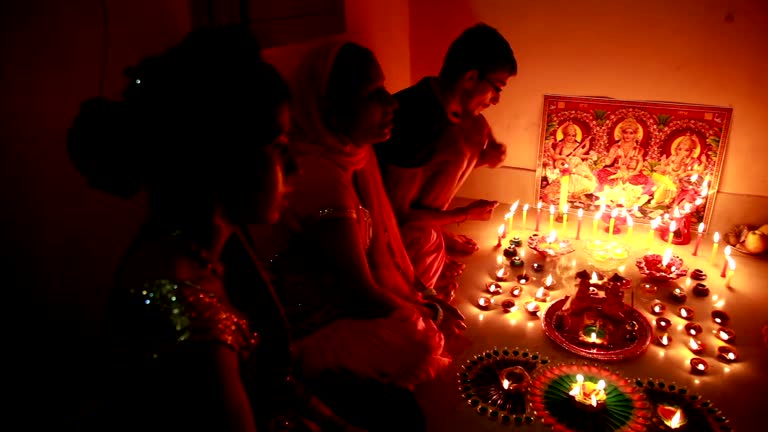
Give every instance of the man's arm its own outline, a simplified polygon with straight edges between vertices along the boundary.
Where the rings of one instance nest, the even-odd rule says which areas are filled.
[[[423,187],[424,179],[424,172],[418,168],[400,168],[389,165],[386,169],[391,171],[385,177],[385,185],[394,211],[400,225],[407,223],[414,223],[435,226],[441,226],[471,220],[487,220],[491,217],[493,209],[499,204],[495,201],[477,200],[465,206],[447,210],[431,209],[420,207],[416,204],[417,192]]]

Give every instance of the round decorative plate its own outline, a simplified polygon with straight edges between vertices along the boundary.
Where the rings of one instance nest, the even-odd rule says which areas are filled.
[[[633,383],[642,390],[651,405],[652,423],[650,430],[672,430],[668,425],[677,412],[680,412],[679,422],[681,430],[701,432],[728,432],[732,431],[729,421],[711,401],[705,400],[698,394],[689,394],[686,388],[677,386],[673,383],[667,384],[663,381],[650,379],[646,380],[638,379]]]
[[[637,337],[629,338],[615,336],[611,337],[610,334],[619,335],[624,329],[620,328],[612,331],[608,328],[610,342],[603,344],[595,344],[578,334],[572,334],[560,331],[556,327],[555,321],[558,314],[566,303],[567,298],[561,298],[552,303],[547,309],[542,320],[542,324],[544,331],[551,339],[569,351],[587,358],[609,361],[622,360],[635,357],[643,353],[651,342],[653,331],[651,324],[643,314],[624,303],[624,315],[637,324],[633,330]]]
[[[554,243],[548,243],[547,238],[537,233],[534,233],[528,238],[527,243],[529,247],[545,257],[559,257],[575,251],[570,240],[564,239],[558,240]]]
[[[490,420],[498,420],[503,423],[518,425],[531,424],[534,420],[534,416],[529,411],[529,405],[528,397],[531,384],[531,377],[537,369],[548,364],[549,360],[536,353],[532,353],[518,348],[511,349],[505,348],[501,350],[495,349],[479,354],[467,361],[458,373],[459,389],[469,406],[477,410],[478,414],[487,416]]]
[[[531,405],[535,415],[540,418],[544,424],[549,425],[557,432],[605,432],[626,431],[643,432],[652,424],[652,415],[651,406],[642,390],[629,380],[607,369],[592,365],[562,364],[543,368],[536,374],[531,389]],[[578,384],[578,376],[582,377],[584,382],[593,384],[602,381],[605,385],[601,403],[598,408],[577,401],[571,393]]]

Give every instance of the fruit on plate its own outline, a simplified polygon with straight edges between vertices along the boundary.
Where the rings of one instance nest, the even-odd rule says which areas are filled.
[[[754,254],[758,254],[764,252],[768,247],[768,235],[758,230],[750,230],[746,235],[745,239],[741,244],[744,249],[748,252]]]
[[[757,230],[767,235],[768,235],[768,224],[764,224],[757,229]]]

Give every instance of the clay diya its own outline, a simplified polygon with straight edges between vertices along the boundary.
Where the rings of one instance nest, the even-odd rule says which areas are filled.
[[[530,280],[531,279],[529,275],[527,273],[523,272],[523,273],[517,275],[516,278],[519,284],[523,285],[527,284]]]
[[[497,295],[502,294],[503,290],[503,288],[501,284],[497,282],[490,282],[486,283],[486,291],[492,295]]]
[[[709,293],[710,291],[706,284],[699,282],[693,286],[692,291],[695,296],[700,297],[706,297]]]
[[[725,327],[720,327],[719,329],[715,331],[716,336],[720,339],[724,341],[724,342],[733,343],[735,338],[735,331],[729,328]]]
[[[667,318],[663,317],[659,317],[655,319],[655,324],[657,329],[660,330],[665,331],[671,327],[671,321]]]
[[[510,261],[510,265],[513,267],[520,267],[524,266],[524,261],[518,256],[514,256]]]
[[[685,306],[682,306],[678,308],[678,312],[679,316],[689,321],[693,319],[695,314],[693,309],[689,307]]]
[[[721,310],[715,310],[711,312],[711,313],[712,320],[717,324],[723,326],[727,325],[730,320],[730,316],[725,312]]]
[[[697,355],[699,355],[703,352],[705,347],[703,342],[690,336],[689,341],[686,345],[691,352]]]
[[[523,290],[523,287],[518,285],[514,285],[510,290],[510,294],[514,297],[518,297],[522,294]]]
[[[708,371],[709,367],[708,363],[703,359],[699,357],[693,357],[690,361],[691,373],[697,375],[703,375]]]
[[[658,336],[656,339],[657,344],[663,347],[668,347],[670,344],[672,340],[668,333],[664,332],[663,334]]]
[[[513,246],[509,246],[504,249],[503,254],[504,257],[510,259],[518,255],[517,249]]]
[[[691,336],[696,336],[702,333],[704,331],[703,330],[702,326],[696,323],[686,323],[684,327],[686,333]]]
[[[505,299],[507,300],[502,301],[501,306],[504,312],[510,312],[516,309],[517,308],[516,303],[514,300],[510,299]]]
[[[488,310],[494,302],[494,301],[491,297],[485,296],[480,296],[477,300],[477,305],[479,308],[484,310]]]
[[[540,272],[544,270],[544,265],[540,263],[533,263],[532,266],[533,271],[536,272]]]
[[[682,409],[678,407],[663,404],[659,404],[657,408],[657,413],[664,424],[668,429],[677,429],[687,423],[687,419],[683,413]]]
[[[524,307],[529,314],[536,316],[538,316],[541,309],[539,304],[535,301],[529,301],[527,302],[526,302]]]
[[[691,279],[698,281],[703,281],[707,279],[707,275],[706,274],[703,270],[699,269],[694,269],[691,273],[690,275]]]
[[[640,273],[649,278],[662,281],[671,281],[687,275],[688,270],[684,265],[683,260],[678,256],[664,257],[658,254],[647,254],[636,259],[636,265]]]
[[[673,289],[671,293],[670,292],[671,297],[675,302],[680,304],[684,303],[687,299],[687,295],[684,290],[684,289],[679,287],[674,289]]]
[[[650,308],[651,313],[655,315],[661,315],[666,310],[666,306],[662,303],[657,301],[652,304]]]
[[[737,351],[733,348],[728,346],[720,346],[717,350],[718,354],[717,355],[717,359],[721,361],[721,362],[730,363],[738,360],[739,356]]]

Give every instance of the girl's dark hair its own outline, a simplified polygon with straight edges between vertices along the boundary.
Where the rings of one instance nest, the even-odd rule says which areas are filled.
[[[168,183],[179,187],[181,178],[185,188],[216,188],[216,181],[234,169],[232,164],[244,164],[274,139],[280,132],[276,117],[277,109],[290,100],[288,87],[275,69],[263,61],[257,40],[241,27],[203,29],[190,33],[180,44],[158,56],[147,58],[137,66],[126,71],[129,82],[121,101],[112,101],[101,98],[93,99],[84,102],[69,131],[67,145],[71,161],[92,187],[123,197],[131,197],[145,187],[167,188]]]

